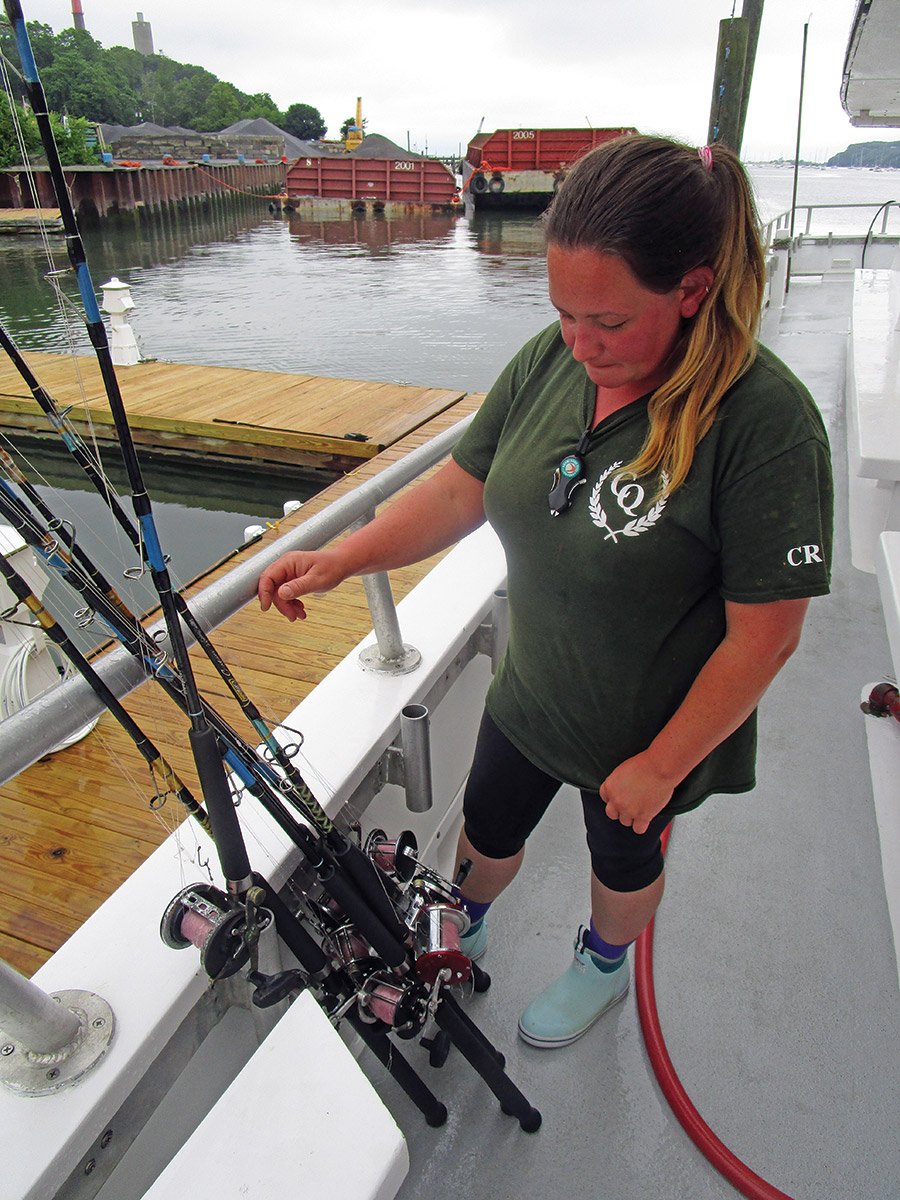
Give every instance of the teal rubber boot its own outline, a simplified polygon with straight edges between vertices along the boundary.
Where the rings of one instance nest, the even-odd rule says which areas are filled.
[[[586,1033],[606,1011],[625,997],[629,986],[629,969],[627,959],[614,972],[604,973],[595,965],[598,956],[584,946],[586,930],[580,929],[574,945],[574,959],[566,971],[554,981],[523,1011],[518,1024],[518,1031],[523,1040],[538,1048],[555,1048],[570,1044]]]
[[[481,958],[485,953],[487,946],[487,939],[486,916],[480,920],[475,928],[460,937],[460,949],[473,962]]]

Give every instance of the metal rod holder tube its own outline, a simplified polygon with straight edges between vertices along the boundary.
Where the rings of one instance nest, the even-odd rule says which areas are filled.
[[[494,601],[492,611],[493,636],[491,646],[491,655],[492,673],[496,672],[507,646],[509,634],[509,616],[508,595],[506,589],[498,589],[494,594]]]
[[[75,1014],[54,1000],[37,985],[20,974],[4,962],[0,960],[0,1029],[5,1036],[17,1041],[35,1054],[50,1054],[72,1044],[80,1031],[80,1021]]]
[[[410,704],[401,709],[400,724],[400,736],[403,757],[407,808],[413,812],[426,812],[432,807],[433,797],[430,742],[429,710],[422,704]]]

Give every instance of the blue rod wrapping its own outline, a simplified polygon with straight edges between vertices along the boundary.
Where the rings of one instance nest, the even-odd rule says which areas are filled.
[[[24,18],[18,5],[16,3],[15,8],[19,9],[19,15],[14,18],[14,28],[18,51],[24,76],[29,83],[37,83],[39,79],[36,65],[26,27]]]
[[[166,571],[165,562],[159,541],[156,528],[151,514],[147,513],[139,518],[147,559],[152,570],[159,572]]]
[[[102,323],[102,317],[97,302],[90,273],[86,263],[82,262],[76,266],[76,276],[79,290],[89,323]]]

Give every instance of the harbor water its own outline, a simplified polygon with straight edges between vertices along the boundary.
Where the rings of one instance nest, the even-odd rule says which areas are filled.
[[[206,217],[184,212],[148,222],[108,222],[84,236],[95,287],[115,275],[130,285],[136,306],[131,320],[144,356],[171,361],[388,381],[478,391],[486,389],[521,343],[555,318],[547,297],[540,218],[533,214],[477,214],[314,222],[271,215],[262,204],[221,209]],[[148,464],[148,483],[156,504],[161,531],[181,579],[189,579],[241,543],[244,526],[277,518],[285,499],[302,498],[309,485],[285,472],[281,477],[226,476],[219,470],[181,483],[177,467]],[[0,239],[0,320],[22,348],[90,353],[75,287],[63,269],[59,295],[47,280],[48,272],[68,265],[61,239],[17,238]],[[898,172],[806,167],[800,171],[797,230],[806,228],[805,204],[854,203],[869,208],[815,211],[812,232],[866,229],[881,204],[898,198]],[[60,456],[27,450],[31,476],[42,481],[50,502],[89,540],[104,537],[98,500],[86,493]],[[763,221],[790,208],[793,179],[791,167],[751,167]],[[889,229],[900,227],[900,210],[891,209]]]

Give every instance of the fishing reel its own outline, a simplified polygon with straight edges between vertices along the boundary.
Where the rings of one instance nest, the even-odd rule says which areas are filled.
[[[199,949],[201,966],[213,981],[231,977],[250,960],[252,950],[262,930],[268,927],[273,918],[268,909],[237,903],[218,887],[202,882],[187,887],[175,896],[165,909],[160,926],[161,939],[170,948],[183,949],[193,945]]]
[[[879,717],[892,717],[900,722],[900,693],[895,683],[885,682],[877,685],[872,689],[866,701],[861,704],[862,711],[868,715]]]
[[[415,958],[414,968],[417,975],[430,987],[441,981],[452,986],[468,982],[472,976],[472,963],[460,947],[460,938],[471,925],[468,916],[455,899],[452,887],[446,880],[418,860],[416,839],[412,831],[405,831],[396,839],[389,839],[382,830],[376,829],[367,838],[364,848],[366,853],[384,873],[393,878],[403,892],[397,906],[404,923],[410,931],[410,946]]]
[[[403,1040],[414,1038],[422,1029],[429,1015],[429,998],[419,981],[412,977],[401,979],[380,972],[371,975],[361,984],[356,997],[357,1009],[361,1018],[369,1024],[380,1022]]]

